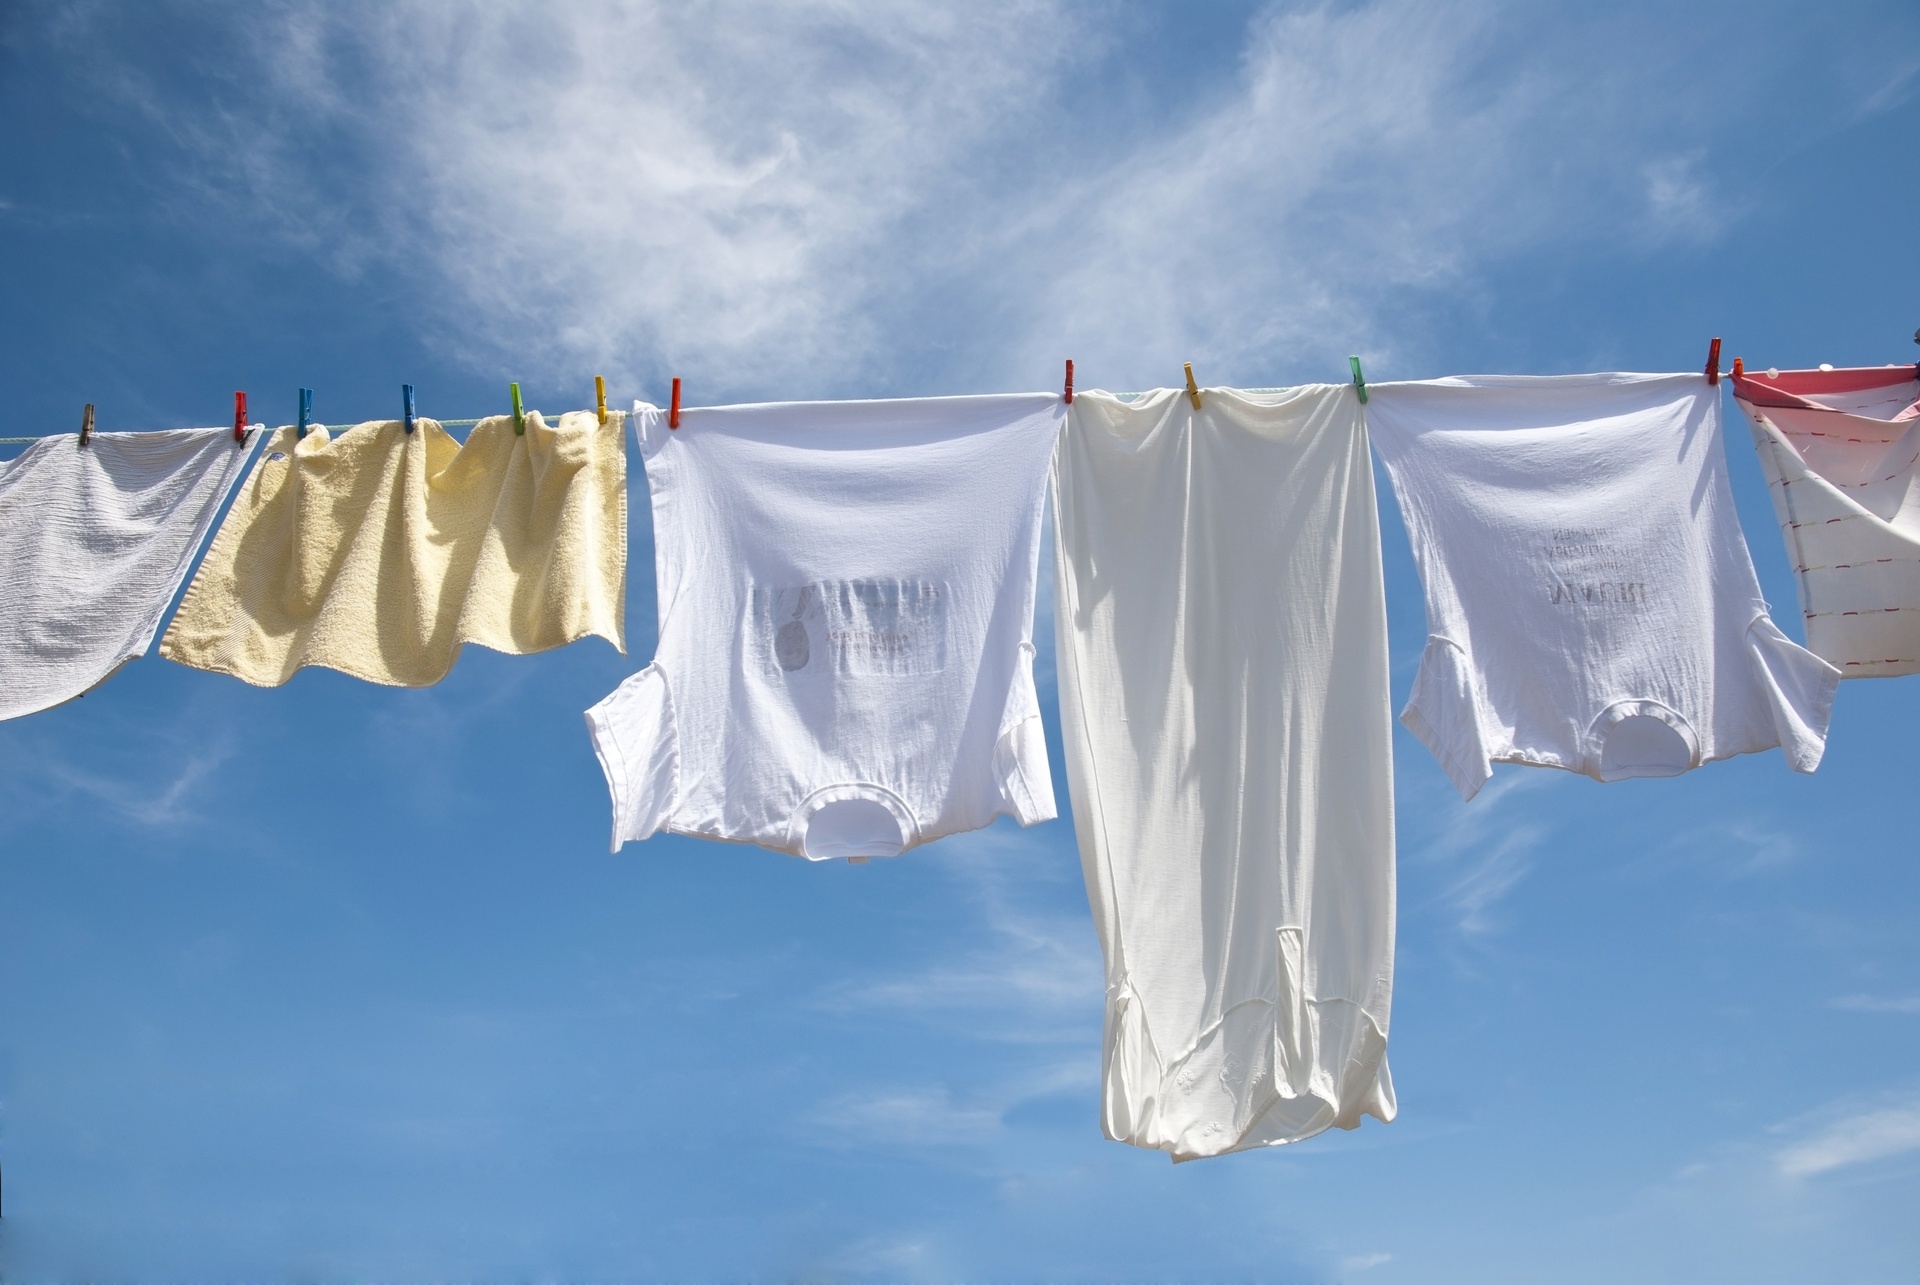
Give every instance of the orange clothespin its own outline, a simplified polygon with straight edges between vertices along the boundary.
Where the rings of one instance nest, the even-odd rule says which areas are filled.
[[[1186,391],[1194,410],[1198,411],[1202,409],[1202,397],[1195,381],[1191,363],[1185,363],[1185,368]]]
[[[677,429],[679,425],[681,400],[681,379],[675,376],[672,380],[669,416],[669,429]]]
[[[90,403],[85,405],[82,424],[79,436],[79,446],[84,447],[88,446],[93,432],[95,419],[95,405]]]
[[[603,377],[595,375],[597,419],[601,425],[606,424],[608,416],[606,401],[605,381]]]
[[[1714,337],[1711,342],[1709,355],[1705,368],[1705,374],[1709,384],[1717,385],[1720,377],[1720,361],[1721,341],[1720,337]]]
[[[1064,402],[1069,405],[1073,402],[1074,394],[1074,362],[1070,359],[1066,359],[1065,367]]]
[[[1735,357],[1732,370],[1732,374],[1736,379],[1744,377],[1744,365],[1742,357]]]

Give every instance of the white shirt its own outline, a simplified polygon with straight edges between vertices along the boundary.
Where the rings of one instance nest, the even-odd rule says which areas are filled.
[[[1373,385],[1367,415],[1372,439],[1394,482],[1426,593],[1429,638],[1402,722],[1430,748],[1465,798],[1476,794],[1498,761],[1560,767],[1604,780],[1675,775],[1705,762],[1781,745],[1793,769],[1811,773],[1822,755],[1838,671],[1785,637],[1769,617],[1733,505],[1721,440],[1718,390],[1699,375],[1596,374],[1542,377],[1480,376]]]
[[[1319,385],[1263,396],[1209,388],[1197,413],[1184,392],[1160,390],[1129,403],[1092,391],[1075,399],[1056,459],[1057,631],[1064,741],[1082,864],[1108,971],[1102,1119],[1107,1136],[1184,1160],[1299,1140],[1334,1126],[1353,1129],[1365,1113],[1390,1121],[1397,1110],[1386,1059],[1394,943],[1394,839],[1386,626],[1377,516],[1365,428],[1351,387]]]
[[[809,858],[890,856],[943,835],[984,826],[1003,813],[1027,825],[1054,817],[1055,808],[1033,680],[1031,628],[1048,463],[1065,406],[1049,393],[914,400],[759,405],[683,410],[677,431],[655,407],[636,406],[634,419],[653,500],[661,640],[654,661],[586,715],[614,800],[614,847],[661,831],[745,842]]]
[[[1749,419],[1794,570],[1810,649],[1850,678],[1920,673],[1920,378],[1914,365],[1882,368],[1764,372],[1733,380],[1734,395]]]
[[[238,444],[230,428],[94,433],[83,448],[74,434],[44,438],[12,461],[0,462],[0,720],[37,712],[82,695],[145,651],[257,436]]]

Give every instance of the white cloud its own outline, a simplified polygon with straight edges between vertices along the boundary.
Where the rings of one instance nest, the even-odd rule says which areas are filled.
[[[1377,1252],[1353,1256],[1342,1259],[1339,1265],[1341,1270],[1348,1272],[1363,1271],[1393,1261],[1393,1254]]]
[[[841,1094],[821,1104],[805,1116],[801,1126],[825,1145],[840,1147],[885,1147],[970,1146],[993,1142],[1005,1133],[1005,1114],[1024,1103],[1061,1092],[1090,1089],[1098,1075],[1095,1068],[1078,1060],[1034,1069],[1023,1078],[957,1098],[946,1085],[903,1088],[878,1088]]]
[[[348,273],[406,282],[405,306],[474,365],[603,370],[625,386],[672,371],[690,377],[689,396],[874,391],[930,379],[1002,386],[1012,371],[1053,376],[1060,356],[1076,355],[1087,386],[1164,384],[1192,357],[1203,379],[1341,378],[1348,350],[1385,358],[1414,338],[1402,315],[1421,296],[1473,294],[1482,271],[1532,247],[1571,240],[1616,247],[1657,234],[1711,236],[1717,202],[1696,152],[1673,153],[1670,126],[1727,89],[1696,69],[1678,76],[1643,14],[1546,17],[1519,3],[1270,4],[1249,23],[1240,48],[1157,73],[1107,7],[1056,0],[796,0],[791,4],[404,0],[323,5],[287,0],[243,19],[258,73],[213,110],[154,92],[133,55],[108,78],[187,147],[190,179],[231,209],[237,190],[284,235]]]
[[[1502,771],[1470,802],[1462,804],[1450,793],[1423,815],[1411,809],[1402,823],[1403,834],[1427,836],[1424,842],[1407,844],[1412,859],[1439,864],[1449,872],[1439,896],[1440,906],[1453,918],[1458,931],[1469,936],[1484,935],[1497,929],[1496,906],[1530,874],[1539,845],[1548,837],[1551,828],[1519,815],[1519,796],[1553,787],[1559,775],[1538,768]]]
[[[1858,1113],[1833,1122],[1815,1136],[1781,1150],[1776,1157],[1777,1168],[1785,1177],[1804,1178],[1920,1150],[1920,1101]]]

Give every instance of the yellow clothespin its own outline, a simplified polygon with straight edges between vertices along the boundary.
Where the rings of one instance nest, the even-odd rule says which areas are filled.
[[[605,381],[603,377],[595,375],[597,415],[599,424],[604,425],[607,421],[608,415],[606,401]]]
[[[1200,391],[1196,384],[1191,363],[1185,363],[1186,391],[1194,410],[1198,411],[1202,409],[1202,399]]]

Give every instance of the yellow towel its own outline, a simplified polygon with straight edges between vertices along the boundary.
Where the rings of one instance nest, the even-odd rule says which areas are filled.
[[[238,494],[160,646],[163,657],[263,686],[278,686],[307,664],[325,666],[375,683],[423,687],[444,678],[467,641],[512,655],[539,652],[596,634],[623,652],[626,543],[624,416],[569,412],[550,428],[538,413],[527,413],[522,437],[506,415],[481,421],[463,446],[432,419],[418,419],[410,436],[397,421],[361,423],[336,438],[316,427],[301,441],[291,426],[278,429]]]

